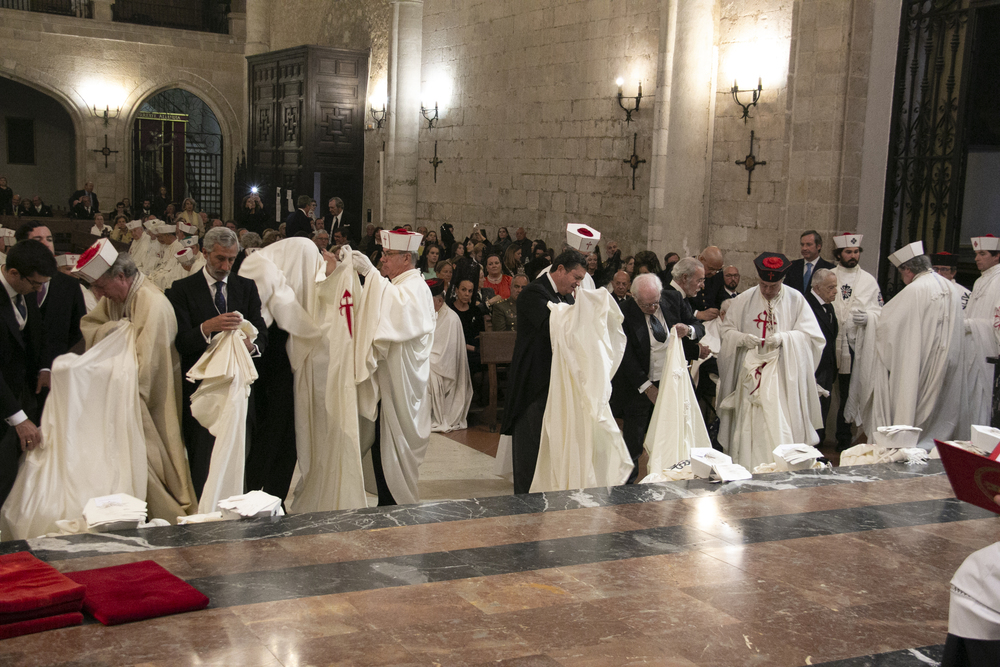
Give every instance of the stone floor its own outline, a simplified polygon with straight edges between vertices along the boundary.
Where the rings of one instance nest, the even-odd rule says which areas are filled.
[[[115,627],[90,624],[0,642],[0,664],[10,667],[32,665],[237,665],[244,667],[287,665],[493,665],[518,666],[651,665],[915,667],[937,664],[947,627],[948,579],[967,555],[1000,539],[1000,518],[955,499],[938,461],[922,466],[890,465],[767,475],[724,485],[697,481],[555,493],[430,501],[415,506],[287,516],[280,518],[0,543],[0,553],[29,549],[64,572],[152,558],[211,597],[208,610]],[[449,471],[466,484],[478,459],[467,459]],[[442,447],[438,462],[447,473],[449,453]]]

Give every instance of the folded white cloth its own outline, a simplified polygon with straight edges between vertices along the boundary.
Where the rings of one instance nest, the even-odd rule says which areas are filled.
[[[146,502],[124,493],[109,495],[89,499],[83,509],[83,515],[89,531],[101,531],[135,527],[145,522],[147,514],[147,506]]]
[[[220,521],[226,520],[221,511],[214,512],[185,516],[181,516],[177,517],[177,525],[181,525]]]
[[[878,445],[860,444],[841,452],[840,466],[864,465],[881,463],[904,462],[910,464],[917,464],[926,462],[929,456],[927,451],[919,447],[903,448],[888,448]]]
[[[218,502],[218,506],[225,516],[229,513],[244,517],[284,516],[284,512],[281,506],[281,499],[259,490],[255,490],[245,494],[236,495]]]

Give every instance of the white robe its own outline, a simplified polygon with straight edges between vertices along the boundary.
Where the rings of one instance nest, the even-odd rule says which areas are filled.
[[[355,364],[360,416],[373,422],[381,399],[380,444],[382,468],[388,488],[397,504],[419,503],[418,474],[430,439],[431,415],[428,386],[435,325],[433,299],[420,271],[414,268],[390,280],[373,271],[368,275],[357,310],[358,333],[355,345]]]
[[[968,439],[969,424],[959,425],[959,415],[963,393],[961,376],[962,340],[964,329],[960,296],[948,280],[930,270],[920,274],[885,305],[880,314],[869,313],[868,324],[859,330],[857,353],[851,387],[845,417],[862,427],[870,441],[877,427],[895,425],[914,426],[923,429],[918,444],[927,450],[934,446],[933,440]]]
[[[428,389],[431,409],[431,428],[433,432],[446,432],[467,429],[467,415],[471,404],[473,389],[461,320],[452,309],[444,306],[437,311],[433,346],[431,352],[430,377]]]
[[[275,243],[248,256],[240,267],[240,276],[255,280],[261,299],[263,320],[269,325],[273,322],[289,334],[286,348],[294,376],[296,450],[301,478],[291,510],[297,512],[359,508],[367,505],[364,489],[355,394],[343,379],[353,382],[353,362],[350,336],[345,340],[347,310],[340,308],[343,285],[357,285],[356,275],[352,281],[349,261],[341,263],[329,277],[325,277],[325,264],[312,241],[304,238],[291,238]]]
[[[144,258],[144,267],[141,271],[151,278],[155,275],[163,271],[169,266],[169,262],[175,262],[173,255],[173,248],[174,244],[166,245],[161,243],[155,237],[151,239],[149,248]]]
[[[156,239],[148,233],[143,233],[139,239],[133,240],[129,248],[129,252],[138,269],[144,273],[148,274],[150,263],[150,257],[154,249],[158,250],[160,245]]]
[[[57,357],[52,367],[52,384],[41,421],[44,445],[27,453],[12,489],[0,513],[0,531],[5,539],[27,539],[57,531],[56,521],[64,519],[78,520],[88,499],[121,492],[145,500],[147,480],[146,448],[139,399],[135,330],[131,323],[124,321],[109,325],[112,332],[83,355],[68,354]],[[93,404],[80,398],[99,393],[102,403],[96,411]]]
[[[611,381],[623,357],[626,341],[622,327],[623,317],[611,294],[605,290],[580,289],[574,304],[549,304],[552,351],[551,379],[542,424],[539,452],[530,491],[537,492],[589,488],[624,484],[632,469],[632,460],[610,409]]]
[[[782,285],[779,294],[771,303],[772,321],[767,324],[767,332],[782,340],[775,359],[758,345],[752,351],[739,345],[739,340],[747,333],[760,337],[764,337],[764,323],[768,318],[768,304],[755,286],[731,300],[725,320],[721,326],[722,344],[719,359],[720,378],[717,392],[720,421],[719,442],[735,462],[751,470],[761,463],[773,462],[772,449],[781,444],[819,444],[816,429],[822,428],[818,389],[814,375],[826,342],[815,316],[804,296],[795,290]],[[762,389],[754,391],[758,378]]]
[[[986,270],[976,282],[964,312],[966,322],[963,349],[965,359],[964,363],[968,400],[964,403],[965,417],[961,422],[967,424],[989,425],[992,412],[992,398],[994,366],[986,361],[987,357],[1000,357],[1000,263]]]
[[[837,279],[837,295],[833,303],[835,313],[838,320],[838,335],[836,341],[836,358],[840,374],[850,374],[852,369],[851,363],[851,350],[855,348],[859,328],[853,322],[852,311],[856,310],[880,312],[883,302],[880,289],[873,275],[857,266],[849,269],[839,265],[833,269]]]
[[[206,261],[204,253],[199,252],[192,262],[186,266],[179,261],[174,255],[170,261],[163,262],[157,270],[148,277],[160,288],[165,291],[170,288],[175,281],[182,279],[200,272],[206,264]]]

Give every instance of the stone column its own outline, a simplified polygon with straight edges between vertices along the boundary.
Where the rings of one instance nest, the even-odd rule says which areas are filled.
[[[696,255],[707,242],[708,213],[706,179],[710,176],[715,73],[717,66],[716,27],[718,18],[715,0],[662,0],[660,42],[657,72],[656,103],[650,192],[649,247],[660,255],[671,250],[684,255]]]
[[[387,164],[386,177],[385,226],[391,226],[410,224],[415,226],[417,197],[418,141],[420,122],[422,26],[423,0],[392,0],[392,25],[390,39],[387,84],[387,133],[386,154]]]

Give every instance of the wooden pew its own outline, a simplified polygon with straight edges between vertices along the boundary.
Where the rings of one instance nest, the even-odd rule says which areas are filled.
[[[480,350],[481,362],[487,365],[488,371],[489,393],[489,404],[483,412],[483,422],[489,425],[491,432],[495,432],[498,427],[497,413],[498,409],[498,387],[497,366],[511,363],[516,337],[516,332],[499,332],[485,331],[480,333]]]

